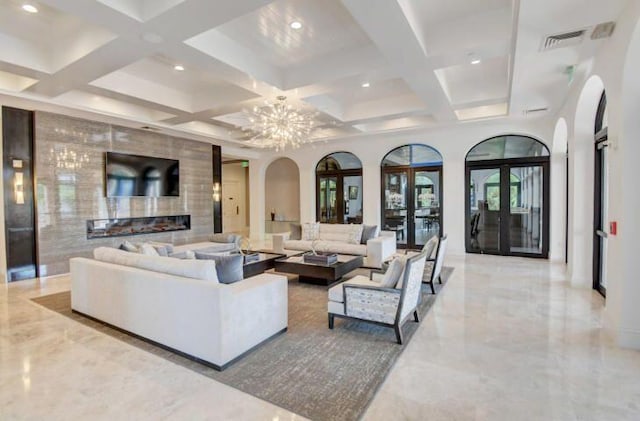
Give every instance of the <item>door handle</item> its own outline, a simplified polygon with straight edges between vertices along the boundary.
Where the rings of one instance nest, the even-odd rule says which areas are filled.
[[[236,215],[239,215],[239,206],[236,206]]]
[[[605,232],[601,230],[596,230],[596,235],[597,235],[603,238],[608,238],[608,233]]]

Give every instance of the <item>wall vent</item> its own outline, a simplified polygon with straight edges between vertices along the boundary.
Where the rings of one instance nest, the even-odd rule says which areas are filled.
[[[593,40],[607,38],[611,36],[615,28],[615,22],[610,21],[610,22],[601,23],[595,26],[591,34],[590,38]]]
[[[554,49],[566,47],[580,44],[583,40],[585,34],[585,30],[578,30],[574,31],[558,34],[550,35],[544,38],[540,50],[542,51],[546,51]]]

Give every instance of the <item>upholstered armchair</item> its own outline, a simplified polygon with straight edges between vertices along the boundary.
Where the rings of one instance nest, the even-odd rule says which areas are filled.
[[[403,343],[402,326],[412,314],[415,322],[419,322],[419,317],[417,309],[421,294],[421,287],[426,258],[425,252],[407,258],[403,274],[395,288],[385,288],[363,276],[346,282],[329,291],[329,310],[328,315],[329,329],[334,329],[334,317],[359,320],[394,328],[398,344]],[[342,304],[337,300],[342,297]],[[336,290],[341,287],[342,291]]]
[[[447,235],[444,235],[438,242],[434,259],[427,259],[424,273],[423,282],[430,285],[432,293],[435,294],[434,281],[437,280],[442,285],[441,274],[442,269],[448,241]]]

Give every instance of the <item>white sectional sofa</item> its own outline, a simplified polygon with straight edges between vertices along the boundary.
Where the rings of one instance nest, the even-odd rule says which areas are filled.
[[[72,287],[72,309],[76,311],[190,356],[221,370],[248,351],[272,336],[286,330],[288,321],[287,277],[271,274],[261,274],[230,284],[218,283],[214,262],[210,260],[183,260],[167,257],[149,256],[108,248],[99,248],[94,251],[95,259],[75,258],[70,259]]]
[[[368,240],[365,244],[361,244],[358,234],[354,235],[355,230],[362,233],[362,225],[354,224],[330,224],[320,223],[316,234],[317,240],[308,239],[303,228],[302,239],[291,239],[291,232],[272,234],[273,250],[277,253],[284,253],[288,250],[305,251],[312,250],[312,245],[318,251],[364,256],[364,267],[380,268],[383,262],[391,257],[396,251],[396,236],[394,231],[380,231],[376,237]]]

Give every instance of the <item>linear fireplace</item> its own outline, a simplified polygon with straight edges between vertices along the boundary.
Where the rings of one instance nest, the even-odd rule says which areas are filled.
[[[138,235],[143,234],[162,233],[172,231],[190,230],[191,226],[190,215],[175,215],[171,216],[138,217],[130,218],[99,219],[91,220],[87,220],[87,239]]]

